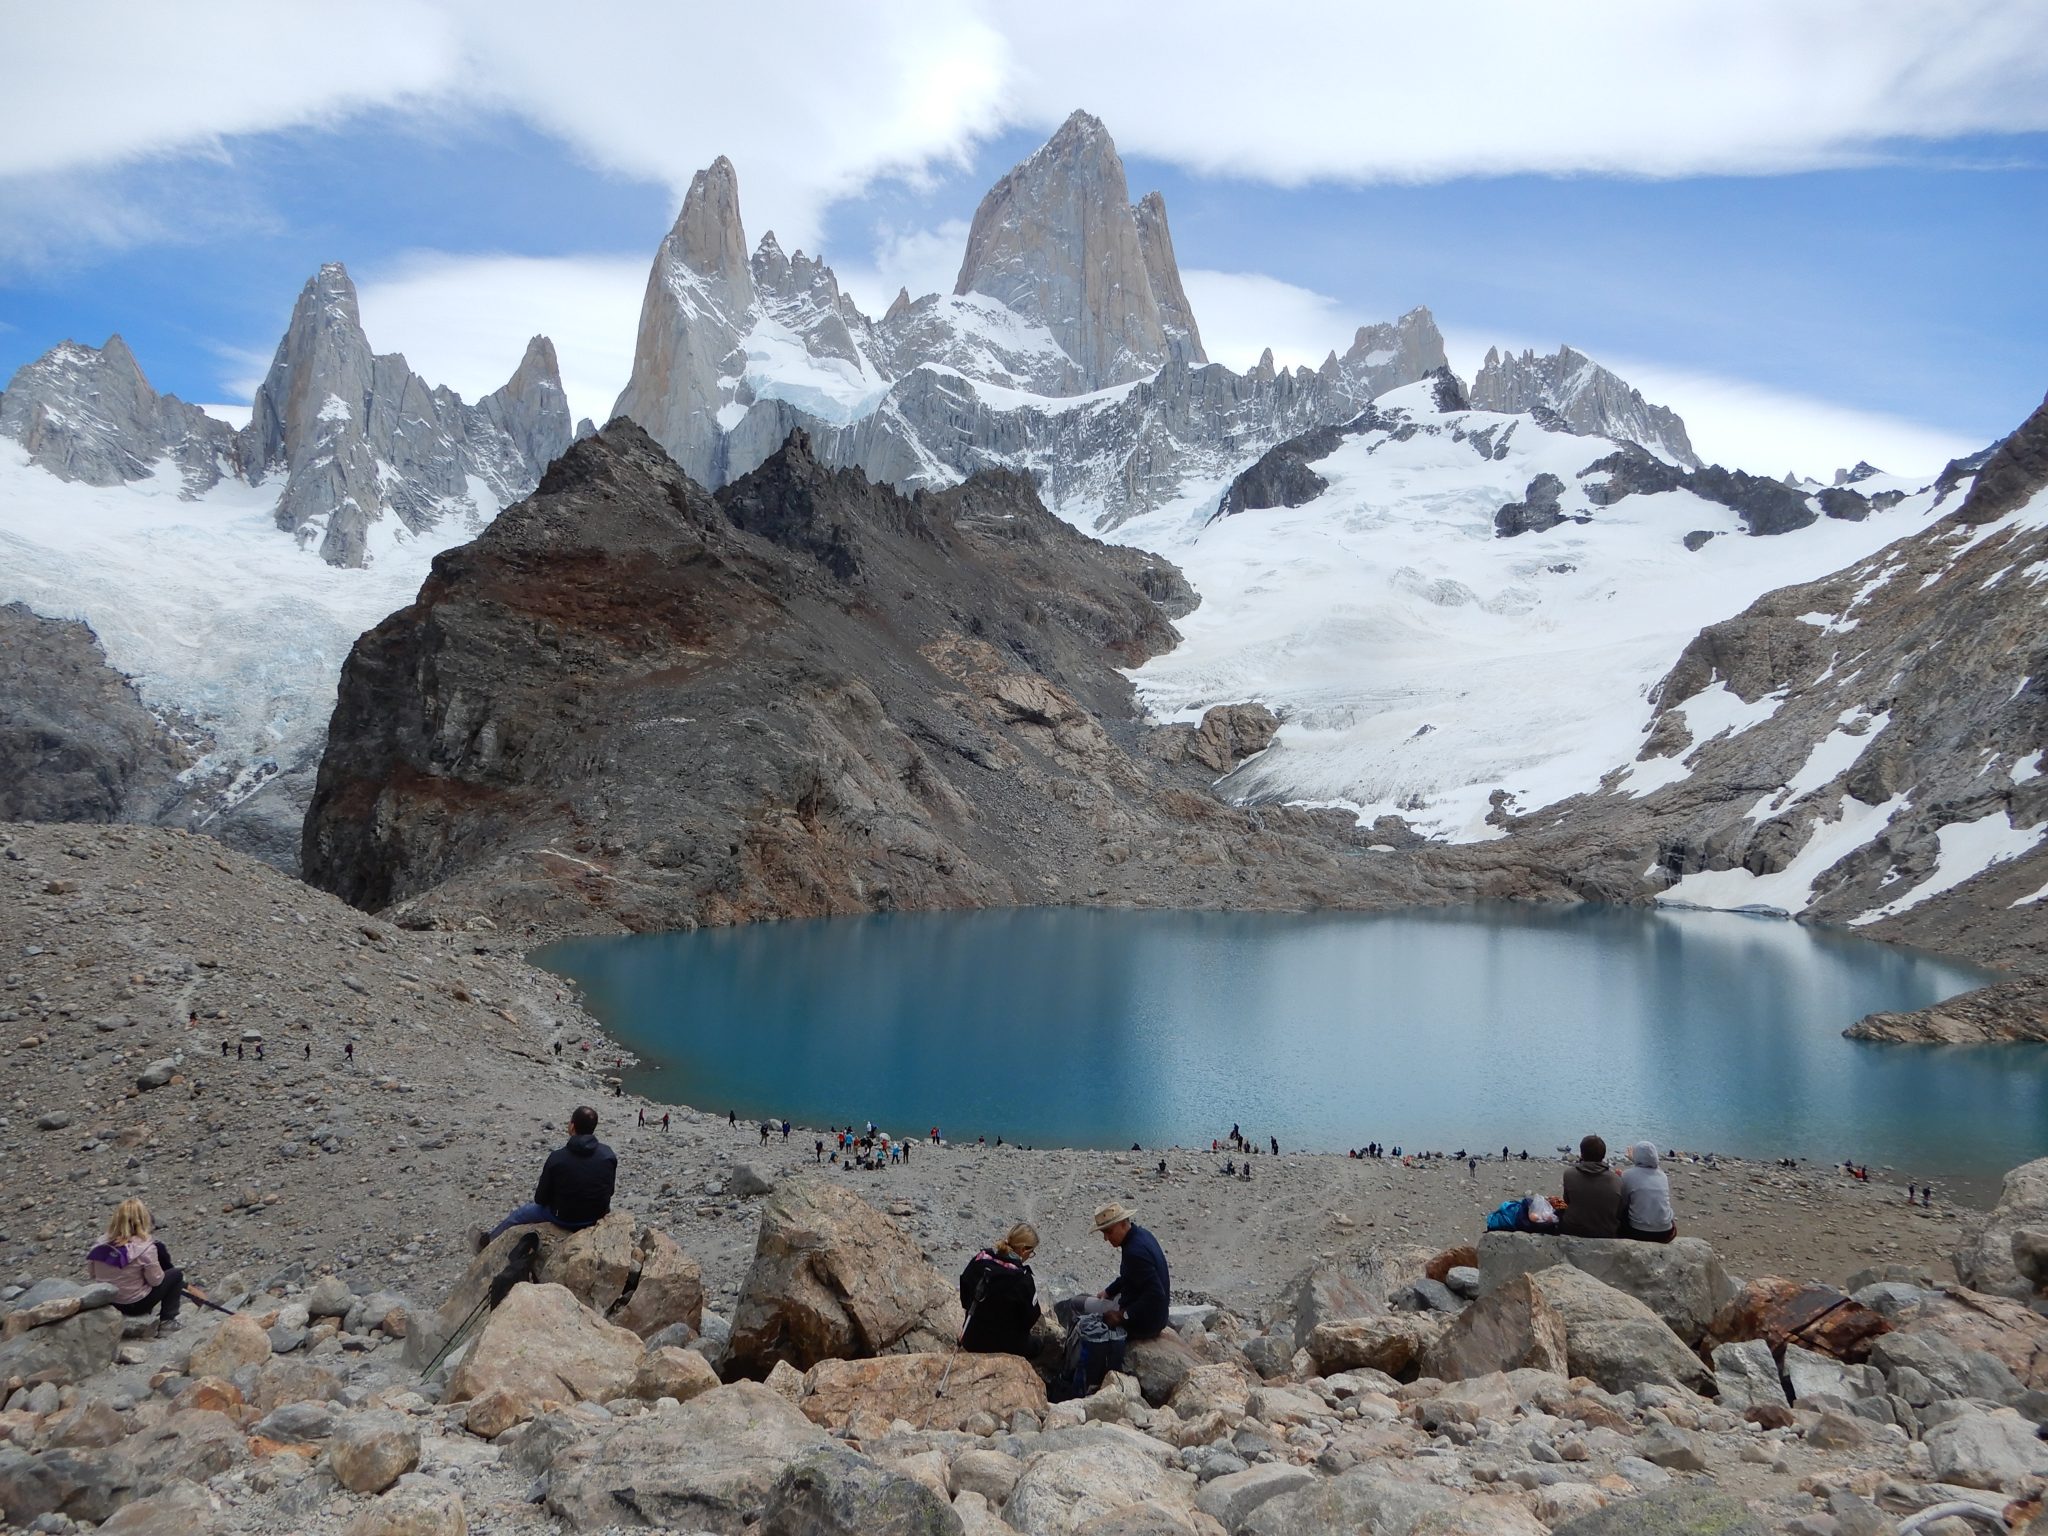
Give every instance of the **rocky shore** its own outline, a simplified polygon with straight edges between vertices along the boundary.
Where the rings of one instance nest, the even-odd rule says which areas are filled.
[[[1808,1167],[1680,1162],[1672,1172],[1686,1240],[1659,1254],[1613,1246],[1528,1278],[1514,1238],[1472,1245],[1492,1204],[1556,1180],[1548,1163],[1402,1164],[1293,1153],[1257,1158],[1253,1182],[1219,1179],[1207,1151],[1077,1152],[943,1146],[876,1174],[817,1168],[811,1131],[770,1139],[714,1113],[643,1103],[616,1090],[617,1057],[559,980],[526,966],[489,927],[418,933],[380,922],[200,837],[134,827],[16,825],[0,829],[0,1038],[12,1090],[0,1133],[10,1163],[0,1375],[0,1514],[42,1530],[395,1532],[599,1530],[1083,1532],[1533,1531],[1682,1530],[1882,1531],[1946,1501],[2001,1507],[2042,1471],[2032,1418],[2048,1400],[2048,1322],[2031,1308],[2048,1170],[2017,1175],[1998,1214],[1906,1205],[1901,1187]],[[1133,1203],[1170,1252],[1181,1331],[1085,1401],[1052,1404],[1029,1368],[976,1361],[945,1376],[959,1266],[1014,1218],[1041,1226],[1040,1294],[1097,1290],[1114,1269],[1087,1216],[1110,1197]],[[618,1215],[517,1288],[455,1370],[421,1371],[485,1286],[509,1239],[472,1266],[463,1234],[521,1201],[570,1104],[588,1100],[622,1159]],[[194,1313],[168,1338],[137,1337],[75,1280],[112,1203],[130,1192],[149,1200],[176,1260],[245,1315]],[[1783,1338],[1813,1301],[1854,1292],[1866,1333],[1836,1323]]]

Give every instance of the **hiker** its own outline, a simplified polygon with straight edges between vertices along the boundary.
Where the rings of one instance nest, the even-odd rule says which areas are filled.
[[[1559,1222],[1559,1235],[1599,1238],[1618,1237],[1624,1196],[1620,1176],[1607,1165],[1607,1148],[1603,1138],[1590,1133],[1581,1140],[1579,1160],[1564,1170],[1562,1212]]]
[[[562,1042],[558,1039],[552,1042],[552,1048],[554,1056],[559,1059],[562,1053]]]
[[[309,1062],[311,1058],[311,1050],[309,1042],[304,1045],[304,1059]]]
[[[255,1046],[256,1058],[259,1062],[265,1059],[265,1047],[263,1042],[259,1040]]]
[[[638,1110],[636,1128],[644,1128],[646,1121],[644,1106]]]
[[[815,1161],[820,1166],[824,1165],[825,1153],[825,1143],[822,1137],[815,1139],[814,1149]]]
[[[736,1110],[729,1109],[728,1115],[729,1121],[729,1127],[736,1127]]]
[[[1114,1303],[1101,1314],[1110,1327],[1123,1327],[1133,1342],[1157,1337],[1168,1324],[1170,1277],[1164,1254],[1153,1234],[1136,1224],[1133,1211],[1114,1201],[1095,1212],[1094,1227],[1120,1254],[1120,1273],[1098,1299]]]
[[[1280,1151],[1277,1137],[1272,1137],[1270,1141],[1272,1155],[1278,1156]]]
[[[759,1125],[760,1144],[765,1147],[769,1141],[771,1130],[769,1123],[764,1121]]]
[[[115,1289],[115,1310],[133,1318],[158,1308],[158,1334],[176,1329],[183,1292],[183,1272],[174,1266],[165,1246],[153,1237],[153,1222],[147,1207],[140,1199],[130,1197],[117,1204],[102,1243],[92,1248],[86,1257],[89,1282],[111,1284]]]
[[[1652,1144],[1644,1142],[1630,1148],[1631,1166],[1621,1172],[1620,1181],[1623,1193],[1618,1235],[1624,1239],[1669,1244],[1676,1236],[1675,1215],[1672,1203],[1668,1175],[1662,1171],[1658,1154]]]
[[[786,1119],[781,1122],[781,1136],[783,1141],[787,1144],[791,1131],[791,1123]]]
[[[230,1047],[230,1042],[224,1039],[221,1044],[221,1053],[223,1060],[228,1056]]]
[[[661,1127],[666,1134],[670,1128],[670,1113],[664,1110],[661,1120]]]
[[[354,1045],[352,1040],[345,1044],[344,1058],[347,1063],[352,1064],[354,1057]]]
[[[514,1226],[547,1223],[571,1232],[594,1225],[610,1213],[618,1163],[614,1151],[596,1139],[597,1113],[591,1106],[578,1106],[568,1122],[569,1140],[547,1156],[532,1201],[517,1207],[486,1234],[480,1231],[475,1246],[479,1252],[500,1234]]]
[[[241,1060],[245,1059],[245,1052],[244,1045],[240,1042],[236,1042],[235,1055],[237,1060]]]
[[[959,1277],[959,1293],[966,1320],[960,1341],[962,1349],[977,1353],[1001,1353],[1029,1356],[1031,1331],[1041,1314],[1035,1299],[1035,1281],[1029,1262],[1038,1245],[1038,1234],[1030,1224],[1019,1223],[998,1243],[975,1254]]]

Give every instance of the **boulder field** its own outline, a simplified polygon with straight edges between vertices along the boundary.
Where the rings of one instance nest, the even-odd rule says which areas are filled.
[[[2033,1192],[2047,1161],[2021,1169],[1957,1268],[1978,1276],[1997,1233],[2020,1262],[2009,1296],[1879,1274],[1853,1277],[1854,1294],[1784,1277],[1731,1278],[1709,1244],[1631,1245],[1487,1234],[1390,1288],[1384,1266],[1312,1265],[1270,1310],[1190,1305],[1083,1397],[1016,1357],[955,1354],[958,1298],[897,1221],[825,1175],[786,1179],[761,1206],[754,1257],[729,1321],[706,1309],[696,1263],[664,1232],[623,1209],[582,1233],[514,1228],[480,1252],[435,1308],[353,1290],[333,1276],[228,1282],[230,1317],[204,1312],[169,1334],[112,1310],[110,1288],[53,1279],[6,1290],[0,1359],[0,1516],[11,1529],[129,1533],[298,1531],[356,1536],[462,1536],[471,1529],[1061,1536],[1305,1536],[1329,1532],[1852,1536],[1974,1528],[2038,1532],[2048,1469],[2048,1290],[2036,1278]]]

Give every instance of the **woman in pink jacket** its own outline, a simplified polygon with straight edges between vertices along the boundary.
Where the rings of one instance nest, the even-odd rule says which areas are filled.
[[[182,1271],[173,1266],[165,1245],[154,1238],[150,1213],[141,1199],[129,1198],[117,1205],[103,1241],[88,1253],[88,1274],[90,1281],[110,1283],[115,1289],[115,1308],[127,1316],[140,1316],[157,1307],[159,1333],[176,1327],[183,1289]]]

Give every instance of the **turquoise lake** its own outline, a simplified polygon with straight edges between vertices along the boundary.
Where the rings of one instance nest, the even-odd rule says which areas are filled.
[[[1687,1150],[1856,1162],[1974,1185],[2048,1150],[2048,1048],[1906,1047],[1843,1040],[1839,1031],[1870,1011],[1918,1008],[1982,983],[1987,973],[1932,957],[1793,924],[1732,915],[1619,908],[1485,907],[1374,914],[1193,913],[1060,908],[839,919],[559,942],[533,958],[580,984],[592,1013],[642,1060],[628,1086],[657,1100],[815,1125],[875,1122],[891,1132],[1070,1146],[1205,1146],[1235,1123],[1288,1149],[1341,1150],[1376,1140],[1408,1149],[1513,1148],[1547,1156],[1587,1131]]]

